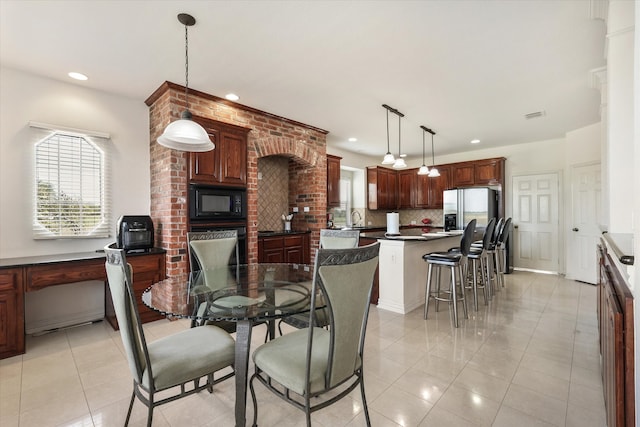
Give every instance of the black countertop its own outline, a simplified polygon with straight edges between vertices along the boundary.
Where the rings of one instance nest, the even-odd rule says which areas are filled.
[[[263,231],[258,231],[258,237],[266,237],[281,236],[296,235],[303,234],[307,234],[311,232],[310,230],[302,231],[295,230],[289,231],[283,231],[261,230]]]
[[[451,237],[462,237],[462,231],[446,233],[440,228],[435,227],[431,227],[429,232],[423,231],[423,227],[412,227],[401,229],[399,235],[387,235],[385,231],[380,231],[364,232],[360,234],[360,238],[410,241],[428,241]]]
[[[634,254],[633,233],[607,233],[603,233],[603,237],[618,259],[622,264],[629,265],[634,265]]]

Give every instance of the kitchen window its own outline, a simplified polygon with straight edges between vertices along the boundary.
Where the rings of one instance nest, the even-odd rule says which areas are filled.
[[[85,238],[104,238],[110,236],[110,203],[108,179],[108,138],[72,132],[49,129],[46,136],[38,139],[35,145],[35,175],[34,179],[35,211],[33,222],[34,239]]]

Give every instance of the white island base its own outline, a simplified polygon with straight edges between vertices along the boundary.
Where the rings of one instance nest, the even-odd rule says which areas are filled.
[[[422,258],[423,254],[439,251],[446,251],[453,247],[460,247],[460,235],[430,239],[416,240],[408,236],[406,241],[401,237],[395,239],[383,238],[378,240],[380,244],[379,263],[379,289],[378,308],[398,313],[405,314],[423,305],[425,301],[427,270],[427,264]],[[443,285],[446,280],[450,280],[450,275],[442,273],[442,279]]]

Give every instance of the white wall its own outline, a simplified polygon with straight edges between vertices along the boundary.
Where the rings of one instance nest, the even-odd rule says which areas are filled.
[[[149,126],[149,116],[148,109],[143,100],[131,99],[85,88],[80,84],[74,84],[43,78],[12,69],[3,67],[0,71],[0,258],[93,251],[115,240],[115,224],[118,217],[124,214],[148,214],[150,209]],[[29,141],[29,120],[74,128],[105,132],[111,134],[112,148],[112,213],[114,237],[106,239],[33,240],[31,230],[33,182],[32,145]]]

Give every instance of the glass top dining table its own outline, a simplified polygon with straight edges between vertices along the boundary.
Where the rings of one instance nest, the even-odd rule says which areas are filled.
[[[142,301],[147,307],[171,317],[192,319],[196,323],[202,323],[206,321],[230,321],[236,323],[235,380],[236,390],[235,413],[236,426],[246,426],[246,410],[249,356],[252,328],[257,323],[267,323],[269,339],[275,338],[275,321],[284,317],[309,311],[313,277],[313,266],[300,264],[268,264],[265,263],[212,268],[195,271],[187,275],[175,276],[154,284],[142,293]]]

